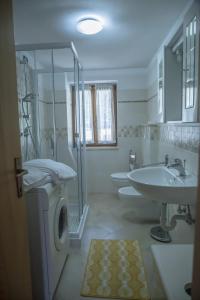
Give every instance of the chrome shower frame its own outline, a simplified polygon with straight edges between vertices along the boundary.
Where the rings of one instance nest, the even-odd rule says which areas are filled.
[[[54,63],[53,50],[60,49],[67,49],[65,48],[71,49],[72,52],[78,64],[80,70],[82,71],[83,69],[79,59],[79,57],[73,42],[67,42],[65,43],[51,43],[31,44],[25,44],[15,45],[15,50],[18,51],[22,51],[51,50],[51,60],[53,68],[52,73],[54,73]],[[53,113],[53,122],[54,134],[53,143],[55,146],[53,151],[53,155],[57,161],[57,156],[56,137],[56,130],[55,111],[55,86],[54,77],[52,74],[53,90],[53,108],[54,106]],[[37,147],[37,153],[38,155],[40,151],[38,150],[38,146]],[[35,131],[39,132],[39,129]],[[84,139],[84,143],[85,141],[85,137],[83,137]],[[39,143],[37,140],[37,146]]]
[[[31,51],[44,50],[48,50],[52,51],[51,53],[52,73],[54,78],[54,59],[53,51],[57,49],[57,50],[62,49],[71,49],[71,51],[78,67],[78,77],[82,83],[80,85],[82,92],[84,91],[83,74],[82,73],[83,69],[79,59],[79,57],[74,45],[73,42],[67,42],[65,43],[53,43],[31,44],[23,44],[15,46],[16,51]],[[77,232],[71,232],[70,237],[74,240],[80,240],[83,231],[84,223],[85,223],[88,210],[87,199],[87,190],[86,181],[84,177],[84,172],[86,172],[86,164],[85,157],[82,157],[80,162],[81,164],[79,171],[82,174],[80,175],[83,180],[78,188],[83,195],[82,202],[79,202],[79,224]],[[54,142],[55,160],[57,160],[56,137],[56,133],[55,135],[56,129],[55,106],[56,102],[55,89],[55,83],[52,77],[53,93],[53,98],[52,96],[53,104],[53,114]],[[85,124],[83,124],[83,132],[82,141],[80,145],[81,149],[79,149],[85,156]],[[84,92],[81,98],[78,92],[77,94],[78,104],[80,101],[84,101]],[[36,81],[36,98],[38,97],[37,94],[38,87]],[[66,72],[73,71],[73,69],[66,69]],[[85,113],[84,110],[84,105],[82,105],[83,113],[83,117]],[[25,98],[24,102],[30,100]],[[38,133],[40,132],[38,124],[37,123],[38,128]],[[38,123],[40,121],[38,120],[35,122]],[[35,69],[37,70],[37,66]],[[39,140],[38,145],[39,147]]]
[[[15,45],[15,50],[18,51],[26,51],[43,50],[57,49],[61,49],[70,48],[71,49],[78,62],[80,70],[81,68],[82,70],[82,66],[80,62],[79,57],[73,42],[67,42],[65,43],[50,43],[32,44],[25,44]]]

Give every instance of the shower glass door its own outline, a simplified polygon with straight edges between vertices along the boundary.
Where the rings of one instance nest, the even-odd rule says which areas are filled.
[[[85,158],[84,160],[85,154],[85,146],[84,113],[84,104],[83,106],[84,99],[83,86],[81,78],[82,78],[82,70],[76,58],[74,58],[74,95],[73,99],[74,103],[73,102],[74,112],[74,154],[76,158],[78,171],[80,175],[78,184],[79,198],[80,199],[79,204],[80,202],[79,209],[79,217],[81,217],[83,213],[85,202],[86,197],[85,178]]]
[[[35,158],[49,158],[67,164],[76,171],[77,176],[67,184],[69,229],[76,238],[83,215],[86,201],[85,151],[83,97],[83,85],[81,75],[82,71],[76,53],[72,47],[49,48],[44,45],[33,45],[33,49],[25,49],[17,51],[17,70],[21,134],[23,161]]]
[[[56,150],[55,119],[55,111],[54,106],[55,100],[54,89],[53,66],[52,61],[53,53],[52,49],[44,49],[40,50],[35,50],[34,56],[35,58],[35,70],[37,97],[37,114],[35,117],[38,130],[38,144],[39,148],[40,158],[46,158],[56,160]]]
[[[76,171],[77,175],[74,180],[70,181],[67,187],[68,191],[68,205],[69,227],[70,232],[74,233],[78,232],[79,226],[83,213],[86,195],[86,188],[84,188],[85,180],[85,166],[82,165],[84,161],[82,156],[86,153],[82,150],[84,147],[84,142],[80,136],[83,136],[84,128],[83,122],[81,117],[83,113],[81,107],[83,93],[81,92],[83,87],[80,81],[80,66],[76,56],[70,49],[53,49],[54,75],[55,101],[55,116],[56,138],[56,146],[57,160],[65,163],[71,167]],[[65,88],[65,93],[63,92],[62,83]],[[63,123],[66,127],[66,133],[64,127]],[[64,118],[67,120],[64,122]],[[73,106],[75,110],[72,109]]]

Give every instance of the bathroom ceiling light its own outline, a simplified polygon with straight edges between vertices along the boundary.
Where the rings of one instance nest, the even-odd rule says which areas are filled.
[[[91,35],[96,34],[102,30],[103,28],[102,22],[100,20],[93,18],[88,18],[80,20],[77,24],[77,30],[82,33],[84,34]]]

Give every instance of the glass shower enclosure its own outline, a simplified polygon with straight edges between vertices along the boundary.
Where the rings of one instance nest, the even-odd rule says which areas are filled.
[[[84,118],[84,88],[82,76],[82,68],[80,64],[76,50],[72,42],[63,44],[50,44],[24,45],[16,46],[16,56],[17,78],[20,132],[22,159],[25,161],[36,158],[46,158],[55,160],[66,164],[73,168],[77,173],[77,177],[68,183],[68,207],[69,229],[72,238],[78,238],[84,224],[85,216],[87,212],[87,202],[85,158],[85,141]]]

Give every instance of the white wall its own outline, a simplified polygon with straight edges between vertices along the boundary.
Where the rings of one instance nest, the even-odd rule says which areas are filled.
[[[161,44],[158,50],[155,54],[147,68],[147,83],[148,105],[148,122],[151,123],[155,123],[159,122],[158,117],[158,98],[157,94],[158,84],[158,65],[159,61],[163,59],[164,53],[164,47],[167,46],[174,36],[182,26],[183,20],[186,13],[191,6],[193,2],[192,0],[191,0],[185,8],[181,13],[175,24],[172,24],[172,28],[171,29]]]
[[[158,88],[158,77],[157,66],[158,62],[157,61],[157,57],[155,57],[151,62],[147,69],[147,91],[148,109],[148,123],[156,123],[157,121],[157,116],[158,100],[157,92]]]
[[[160,162],[164,162],[164,155],[168,153],[171,163],[173,162],[175,158],[179,158],[186,161],[186,168],[189,173],[198,174],[198,155],[200,135],[200,124],[175,124],[169,123],[171,124],[144,125],[141,131],[142,147],[142,156],[144,164]]]
[[[145,69],[125,69],[123,70],[110,70],[88,71],[84,71],[84,80],[87,81],[117,81],[118,91],[117,90],[118,106],[118,111],[117,115],[118,123],[118,147],[108,149],[87,149],[86,158],[87,158],[88,190],[89,193],[107,193],[113,191],[112,183],[109,175],[114,172],[124,171],[128,171],[129,166],[128,163],[128,154],[131,148],[136,151],[138,163],[140,163],[142,159],[141,155],[141,137],[137,137],[135,130],[137,125],[145,124],[147,121],[147,92],[146,88],[147,80],[147,74]]]
[[[146,69],[95,70],[93,71],[89,70],[84,72],[84,80],[89,81],[98,81],[109,80],[118,82],[118,149],[94,149],[87,149],[87,156],[88,180],[88,190],[90,193],[101,192],[113,192],[110,176],[111,172],[124,171],[128,170],[128,153],[131,148],[136,152],[139,165],[147,163],[163,161],[165,153],[169,153],[171,158],[179,157],[187,160],[187,169],[194,173],[197,173],[197,150],[196,145],[199,139],[198,130],[191,127],[180,127],[177,132],[176,127],[158,126],[141,126],[142,131],[137,134],[137,126],[145,124],[158,123],[158,99],[157,95],[158,81],[158,72],[157,65],[163,52],[163,48],[169,41],[180,26],[185,12],[189,8],[186,8],[172,28],[155,55],[149,65]],[[194,138],[191,142],[190,132]],[[173,139],[170,137],[173,133]]]
[[[191,126],[191,124],[180,125],[176,125],[168,126],[170,124],[163,124],[165,125],[158,126],[157,129],[159,133],[156,138],[152,139],[147,138],[143,135],[143,144],[142,149],[143,155],[143,159],[145,163],[149,163],[163,160],[166,153],[170,155],[171,159],[178,157],[182,159],[186,159],[186,168],[191,172],[197,174],[198,169],[198,149],[200,134],[200,129],[198,124],[195,126]],[[147,81],[148,115],[148,123],[157,123],[158,99],[157,93],[158,83],[158,62],[163,56],[165,46],[168,45],[173,36],[177,32],[181,25],[185,14],[192,4],[192,0],[190,2],[171,29],[158,50],[155,54],[147,69]]]
[[[62,72],[63,73],[55,73],[54,79],[55,91],[55,116],[56,138],[56,145],[57,159],[56,157],[56,153],[53,153],[54,131],[53,98],[52,73],[42,73],[38,75],[38,79],[39,107],[39,115],[38,119],[40,123],[40,156],[46,158],[51,158],[69,164],[74,168],[76,166],[72,165],[70,156],[68,152],[68,137],[67,126],[69,130],[72,128],[71,119],[71,110],[67,115],[67,108],[70,109],[71,105],[71,96],[69,93],[69,86],[67,82],[67,74]],[[67,102],[68,106],[65,106]],[[68,122],[68,117],[69,119],[69,125]],[[70,139],[72,137],[69,135]]]
[[[147,70],[144,68],[128,68],[126,69],[111,69],[89,70],[85,70],[83,74],[84,80],[85,81],[103,81],[114,80],[118,81],[118,89],[121,90],[137,90],[137,89],[141,90],[146,88],[147,84]]]
[[[40,156],[43,158],[50,158],[66,164],[73,168],[78,173],[77,162],[77,154],[76,149],[73,148],[72,123],[72,101],[69,83],[67,73],[61,72],[63,73],[55,73],[54,77],[55,93],[55,116],[56,138],[56,148],[53,153],[54,144],[53,100],[52,73],[43,73],[39,74],[39,107],[40,135]],[[78,176],[73,179],[75,180],[71,180],[68,186],[68,201],[74,204],[78,203]]]

